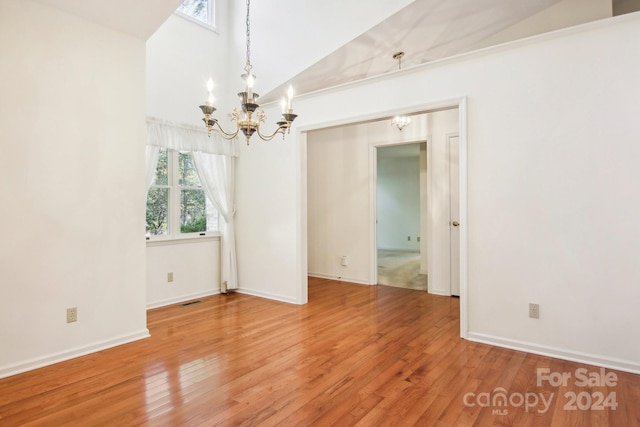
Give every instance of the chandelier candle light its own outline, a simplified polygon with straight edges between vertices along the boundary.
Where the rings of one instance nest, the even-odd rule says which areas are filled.
[[[241,101],[242,112],[234,108],[230,116],[231,120],[236,122],[237,128],[232,132],[226,132],[212,115],[217,110],[214,106],[213,81],[211,77],[207,83],[208,96],[205,104],[199,106],[204,115],[203,120],[210,136],[213,130],[226,139],[234,139],[241,131],[245,135],[248,146],[251,137],[255,132],[263,140],[268,141],[272,139],[278,134],[282,134],[284,139],[285,134],[290,132],[291,125],[297,116],[293,111],[292,103],[293,95],[293,87],[289,87],[287,97],[282,99],[282,119],[276,123],[278,128],[271,134],[263,134],[260,129],[260,124],[265,122],[266,115],[256,102],[259,95],[253,91],[255,77],[252,73],[252,66],[250,60],[250,20],[249,16],[250,0],[247,0],[246,31],[246,56],[245,73],[241,76],[245,83],[244,91],[237,93]]]

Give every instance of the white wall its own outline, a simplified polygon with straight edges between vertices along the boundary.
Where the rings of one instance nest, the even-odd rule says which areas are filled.
[[[170,241],[147,242],[147,308],[153,308],[219,293],[220,287],[220,242],[218,237],[208,237],[191,240],[185,239]],[[168,282],[168,273],[173,273],[173,282]]]
[[[351,282],[368,284],[370,280],[369,255],[369,207],[371,202],[370,185],[369,133],[372,128],[381,129],[380,123],[339,127],[316,131],[309,135],[308,152],[308,199],[309,273],[314,276],[336,278]],[[340,264],[341,256],[349,256],[349,265],[345,267]]]
[[[447,143],[447,136],[458,132],[459,126],[459,114],[457,108],[433,113],[428,115],[428,127],[431,139],[428,143],[428,157],[430,157],[428,174],[428,198],[429,202],[427,224],[427,251],[429,258],[428,292],[444,295],[450,295],[450,260],[449,171],[449,157]]]
[[[415,0],[368,0],[365,6],[361,1],[327,0],[319,2],[292,0],[255,1],[251,5],[251,59],[256,77],[256,91],[265,96],[270,91],[400,10]],[[233,76],[240,75],[244,66],[246,37],[245,30],[246,7],[245,2],[238,1],[232,3],[231,7],[235,28],[233,54],[240,53],[239,57],[230,64]],[[274,20],[274,11],[278,11],[279,19]],[[273,67],[273,64],[285,65]]]
[[[207,97],[206,82],[211,77],[214,81],[215,106],[218,110],[215,115],[222,123],[228,124],[227,116],[232,107],[237,105],[236,89],[241,85],[240,77],[230,79],[227,55],[229,48],[229,33],[227,1],[220,0],[216,2],[219,26],[216,32],[188,20],[176,14],[171,15],[167,20],[149,39],[146,46],[146,115],[164,119],[177,123],[186,123],[204,127],[202,120],[202,113],[198,106],[204,103]],[[239,83],[230,88],[227,82],[235,82]]]
[[[370,284],[375,283],[372,255],[377,249],[371,235],[376,221],[370,218],[374,195],[371,190],[375,165],[371,165],[374,147],[392,147],[397,144],[425,141],[431,133],[432,169],[430,173],[427,192],[432,194],[427,215],[431,225],[427,232],[436,239],[424,252],[425,256],[433,250],[432,260],[438,262],[430,278],[430,291],[446,294],[448,281],[448,258],[444,259],[444,253],[448,254],[448,199],[441,186],[449,181],[446,160],[445,134],[458,130],[457,109],[413,116],[411,124],[400,133],[387,119],[369,123],[332,127],[309,132],[307,136],[307,158],[304,166],[307,172],[307,191],[308,273],[313,276],[335,278],[356,283]],[[349,266],[340,266],[340,258],[343,254],[350,258]],[[419,232],[419,223],[413,227]]]
[[[468,96],[468,294],[469,336],[473,339],[626,369],[640,371],[640,340],[637,335],[640,270],[636,258],[640,250],[640,229],[636,226],[640,197],[634,186],[640,179],[636,158],[640,158],[640,123],[637,119],[640,86],[632,84],[640,73],[640,58],[632,41],[640,38],[640,14],[630,14],[545,35],[346,86],[297,99],[298,120],[291,138],[243,151],[239,169],[239,220],[240,276],[254,288],[273,289],[292,299],[301,294],[304,253],[298,256],[306,238],[306,171],[303,160],[308,136],[295,129],[315,129],[330,123],[354,121],[364,118],[463,96]],[[528,319],[527,303],[540,303],[541,319]],[[265,239],[250,238],[258,230]],[[351,168],[361,161],[353,158]]]
[[[420,233],[420,144],[409,144],[412,150],[412,155],[406,156],[395,157],[388,150],[395,151],[399,146],[384,147],[378,148],[377,177],[377,246],[381,249],[413,251],[420,251],[420,243],[418,239]],[[400,146],[403,151],[407,148]]]
[[[428,230],[428,213],[426,209],[428,206],[428,178],[427,146],[429,138],[428,138],[426,143],[421,143],[420,146],[419,158],[420,168],[420,206],[425,207],[425,209],[421,209],[420,214],[420,254],[421,252],[419,274],[428,274],[428,246],[427,244],[429,235]]]
[[[228,1],[217,0],[217,31],[211,30],[174,14],[161,26],[147,42],[146,93],[146,111],[148,116],[160,118],[175,123],[185,123],[204,127],[199,107],[206,99],[206,82],[211,76],[216,84],[214,89],[217,111],[215,115],[230,130],[228,114],[237,103],[237,93],[241,78],[229,77],[229,64],[226,59],[229,48]],[[220,292],[220,248],[219,239],[206,238],[171,242],[152,242],[147,244],[146,270],[147,274],[147,305],[151,308],[187,300]],[[167,272],[174,272],[174,282],[167,283]],[[233,85],[224,84],[227,82],[238,83]]]
[[[144,217],[144,108],[144,42],[32,1],[25,0],[20,2],[0,1],[0,111],[3,166],[0,170],[0,236],[0,269],[2,276],[0,290],[0,377],[100,349],[148,336],[146,325]],[[78,307],[78,322],[66,324],[66,309],[70,307]]]

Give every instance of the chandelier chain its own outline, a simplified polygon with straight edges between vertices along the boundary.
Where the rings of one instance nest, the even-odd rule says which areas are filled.
[[[247,75],[249,75],[252,67],[250,61],[250,0],[247,0],[246,4],[247,4],[246,27],[246,61],[245,70],[247,71]]]

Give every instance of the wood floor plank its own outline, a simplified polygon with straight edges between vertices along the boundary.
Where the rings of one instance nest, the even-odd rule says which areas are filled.
[[[199,304],[170,306],[148,311],[150,338],[0,380],[0,426],[307,426],[493,426],[640,426],[640,376],[616,371],[618,383],[613,387],[537,384],[537,369],[572,373],[580,367],[595,372],[598,368],[462,340],[459,336],[459,299],[432,295],[419,291],[382,286],[363,286],[323,279],[309,279],[309,305],[297,306],[240,294],[218,295],[200,299]],[[615,393],[618,407],[599,410],[566,410],[564,393]],[[508,395],[535,393],[551,401],[545,413],[540,402],[535,406],[494,406],[491,400],[501,388]],[[484,404],[480,396],[488,396],[491,404]]]

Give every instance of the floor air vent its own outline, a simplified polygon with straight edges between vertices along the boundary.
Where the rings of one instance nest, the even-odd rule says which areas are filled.
[[[196,301],[192,301],[181,304],[183,307],[195,304],[201,303],[201,301],[199,300],[194,300]]]

